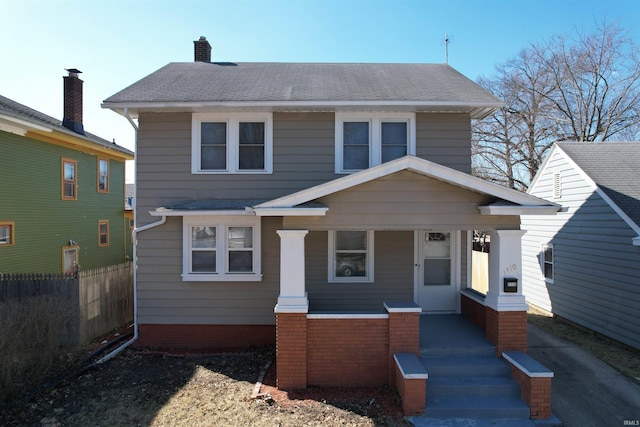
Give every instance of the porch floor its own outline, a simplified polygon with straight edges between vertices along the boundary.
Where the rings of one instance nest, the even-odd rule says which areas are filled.
[[[462,315],[456,314],[424,314],[420,316],[420,349],[421,355],[432,354],[436,354],[442,352],[449,352],[454,349],[457,354],[469,352],[470,353],[481,352],[479,353],[495,352],[495,347],[485,336],[484,330],[479,327]]]

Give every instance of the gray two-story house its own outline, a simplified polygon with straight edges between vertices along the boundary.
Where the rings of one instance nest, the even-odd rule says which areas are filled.
[[[171,63],[105,100],[103,105],[138,123],[136,149],[137,345],[188,348],[222,348],[277,343],[278,386],[381,384],[388,381],[390,352],[417,348],[416,323],[392,320],[427,313],[465,313],[482,326],[499,349],[526,349],[526,303],[517,285],[520,275],[520,215],[557,211],[555,204],[471,176],[471,120],[484,118],[503,103],[446,64],[251,63],[211,62],[211,46],[203,37],[195,43],[195,62]],[[486,296],[471,290],[471,237],[475,229],[488,230],[492,237],[490,286]]]

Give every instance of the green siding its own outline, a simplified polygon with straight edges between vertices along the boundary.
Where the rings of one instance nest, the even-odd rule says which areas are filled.
[[[15,245],[8,247],[0,247],[0,272],[6,273],[27,272],[58,272],[62,270],[62,249],[71,239],[79,244],[79,263],[81,269],[89,269],[123,262],[125,258],[124,177],[124,161],[109,159],[109,193],[97,193],[97,168],[98,156],[0,131],[0,221],[15,221]],[[62,157],[77,161],[77,200],[61,200],[61,161]],[[109,247],[98,247],[98,220],[109,220]]]

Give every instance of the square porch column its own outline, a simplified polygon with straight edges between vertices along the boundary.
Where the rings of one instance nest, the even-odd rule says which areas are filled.
[[[503,351],[516,350],[526,352],[527,344],[527,319],[526,315],[528,307],[522,291],[521,250],[521,238],[524,234],[525,230],[497,230],[490,233],[491,239],[491,248],[489,258],[489,289],[485,298],[486,336],[495,345],[499,356]]]
[[[304,239],[309,230],[278,230],[277,234],[281,237],[280,263],[280,293],[274,310],[276,314],[276,352],[277,388],[299,389],[307,387],[307,324],[308,302],[305,284],[305,250]]]

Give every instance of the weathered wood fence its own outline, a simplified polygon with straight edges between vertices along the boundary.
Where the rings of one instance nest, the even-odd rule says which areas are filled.
[[[73,274],[50,273],[18,274],[0,274],[0,303],[12,300],[23,300],[42,295],[54,295],[75,303],[74,306],[77,311],[77,344],[84,344],[101,335],[117,327],[133,320],[133,267],[131,262],[122,264],[83,271]]]

